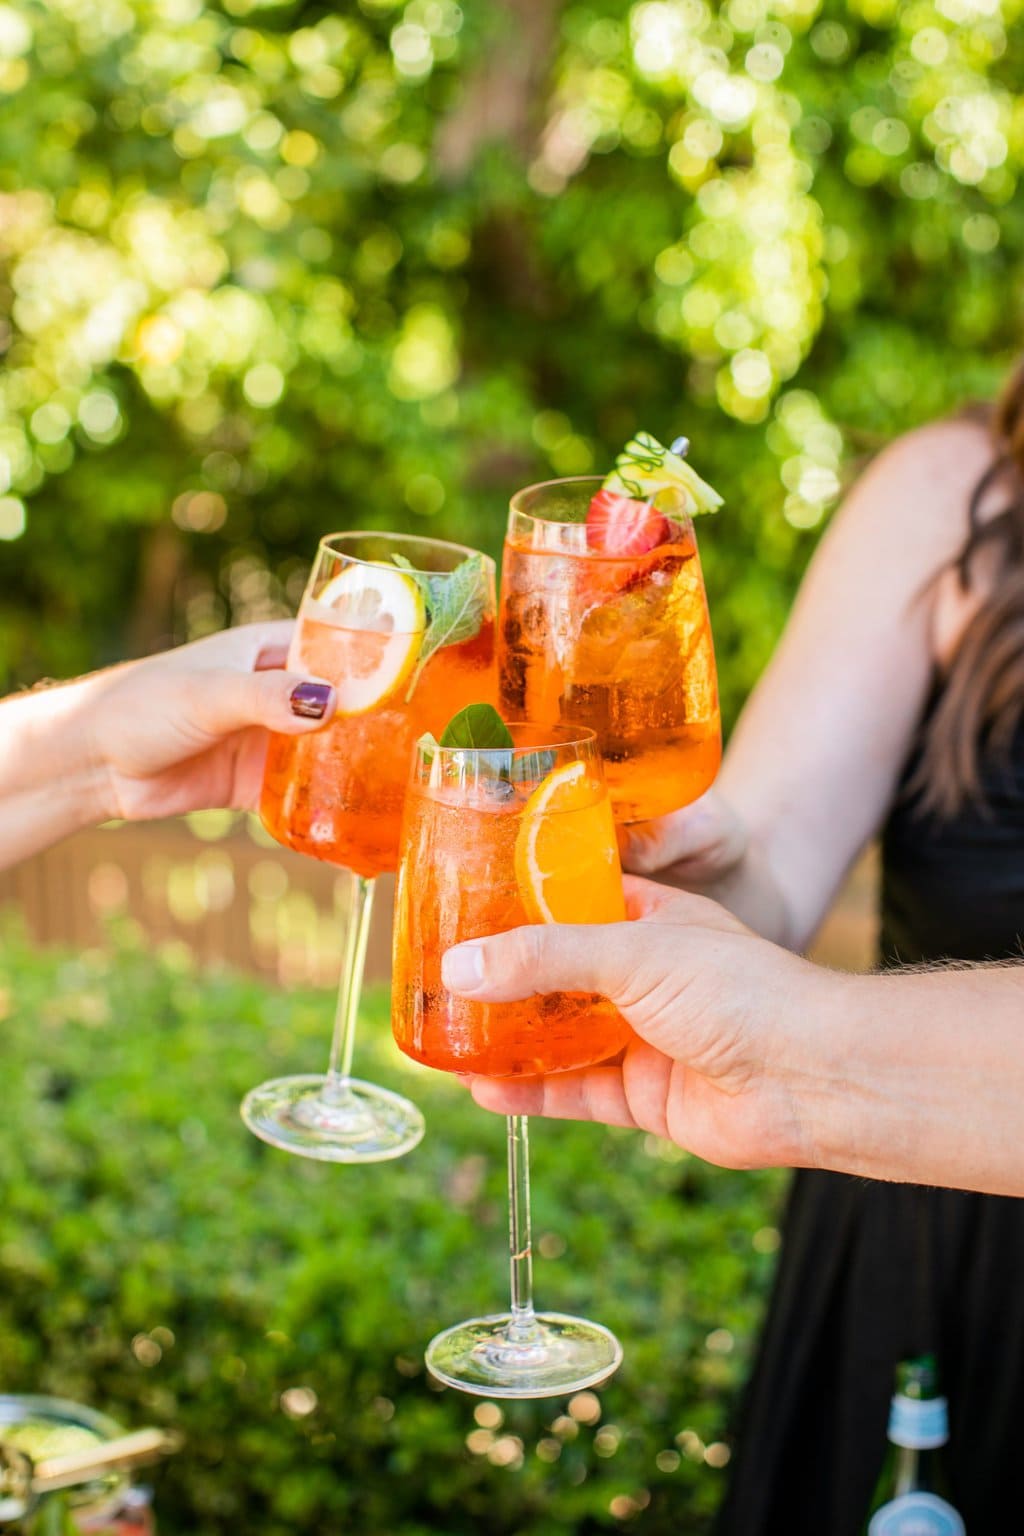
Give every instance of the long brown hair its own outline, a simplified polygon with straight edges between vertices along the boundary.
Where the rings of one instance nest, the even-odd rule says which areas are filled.
[[[980,763],[985,752],[1007,752],[1024,715],[1024,359],[1008,379],[994,407],[984,413],[993,437],[993,460],[974,489],[969,504],[969,534],[954,564],[963,592],[970,590],[973,560],[984,547],[994,547],[999,555],[994,586],[964,631],[925,734],[922,758],[909,786],[923,812],[949,818],[969,802],[985,807]],[[994,514],[988,510],[996,493],[1003,495],[1003,504]]]

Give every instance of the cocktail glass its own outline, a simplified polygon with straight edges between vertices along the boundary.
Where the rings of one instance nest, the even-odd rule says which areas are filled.
[[[615,829],[593,731],[512,725],[514,749],[470,750],[419,744],[406,805],[396,899],[392,1029],[399,1047],[411,1057],[442,1070],[498,1076],[534,1075],[582,1067],[617,1054],[629,1039],[628,1025],[610,1002],[597,994],[562,992],[499,1005],[475,1003],[447,992],[441,977],[441,956],[454,943],[540,921],[613,922],[625,917]],[[618,1368],[622,1349],[608,1329],[577,1317],[533,1310],[527,1119],[515,1115],[508,1120],[511,1308],[508,1313],[472,1319],[440,1333],[428,1347],[426,1361],[435,1378],[472,1394],[513,1398],[550,1397],[598,1383]]]
[[[494,563],[465,546],[398,534],[351,532],[323,539],[301,604],[288,666],[332,682],[339,693],[337,715],[323,730],[299,737],[273,735],[269,743],[259,815],[268,831],[285,846],[352,871],[353,896],[327,1073],[274,1079],[250,1091],[242,1105],[243,1120],[258,1137],[286,1151],[329,1162],[373,1162],[401,1156],[419,1143],[425,1126],[419,1110],[404,1097],[351,1076],[353,1048],[376,876],[397,867],[402,807],[415,740],[425,732],[440,733],[452,712],[471,702],[494,699]],[[416,602],[416,591],[427,595],[435,618],[443,616],[448,627],[421,629],[426,604]],[[395,627],[396,612],[407,628]]]
[[[508,717],[589,727],[597,733],[616,821],[626,824],[651,819],[694,801],[711,785],[721,759],[721,729],[714,653],[705,589],[692,521],[685,517],[669,521],[665,541],[639,554],[611,555],[589,546],[586,519],[589,502],[602,483],[596,478],[578,477],[529,486],[512,497],[503,561],[499,629],[500,706]]]
[[[132,1487],[129,1473],[119,1469],[96,1474],[92,1479],[43,1494],[26,1513],[20,1513],[24,1500],[4,1493],[4,1458],[0,1455],[0,1528],[13,1536],[122,1536],[130,1530],[141,1536],[152,1536],[155,1529],[149,1495],[144,1489]],[[121,1427],[107,1416],[80,1404],[48,1396],[0,1394],[0,1441],[38,1462],[93,1450],[124,1436]]]

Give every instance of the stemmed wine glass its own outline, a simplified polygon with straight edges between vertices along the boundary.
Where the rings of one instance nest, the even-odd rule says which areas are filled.
[[[299,737],[273,735],[269,745],[260,805],[263,826],[283,845],[352,871],[353,896],[327,1073],[272,1079],[249,1092],[240,1112],[253,1133],[283,1150],[316,1159],[339,1162],[373,1162],[401,1156],[420,1142],[425,1126],[419,1110],[405,1098],[352,1076],[352,1056],[376,876],[397,866],[401,813],[414,741],[426,731],[440,732],[454,707],[494,696],[494,561],[465,546],[392,533],[346,532],[322,539],[299,612],[288,665],[331,682],[337,691],[337,714],[323,730]]]
[[[693,802],[711,785],[721,759],[721,729],[714,651],[705,589],[692,518],[662,516],[652,507],[648,524],[615,540],[587,518],[602,481],[578,476],[525,487],[512,498],[503,558],[499,628],[500,707],[509,718],[586,726],[597,733],[616,822],[625,824],[652,819]]]
[[[617,1053],[629,1038],[628,1026],[610,1002],[595,994],[562,992],[501,1005],[478,1004],[447,992],[441,978],[441,955],[456,942],[537,922],[613,922],[626,917],[614,824],[593,731],[511,725],[511,747],[483,749],[444,747],[425,740],[417,748],[405,813],[396,901],[392,1029],[399,1047],[415,1059],[442,1070],[498,1076],[532,1075],[587,1066]],[[622,1348],[606,1328],[575,1316],[536,1312],[533,1305],[527,1119],[514,1115],[508,1119],[511,1309],[507,1313],[473,1319],[440,1333],[427,1348],[427,1366],[440,1381],[470,1393],[511,1398],[554,1396],[601,1382],[618,1367]]]

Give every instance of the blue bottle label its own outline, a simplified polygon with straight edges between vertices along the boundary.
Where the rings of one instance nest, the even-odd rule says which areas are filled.
[[[946,1398],[922,1400],[912,1399],[898,1394],[892,1398],[887,1438],[894,1444],[908,1448],[923,1449],[935,1448],[945,1443],[948,1438],[948,1413]]]
[[[877,1511],[868,1526],[868,1536],[965,1536],[965,1526],[959,1514],[947,1503],[936,1495],[923,1492],[914,1492],[898,1497]]]

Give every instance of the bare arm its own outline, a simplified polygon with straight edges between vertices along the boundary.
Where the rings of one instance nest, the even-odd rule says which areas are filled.
[[[816,1166],[875,1178],[929,1183],[1015,1195],[1024,1195],[1024,1143],[1019,1132],[1024,1079],[1024,1042],[1019,1025],[1024,999],[1024,965],[864,976],[834,974],[762,940],[712,902],[634,879],[627,884],[632,923],[600,927],[538,925],[463,944],[444,957],[445,983],[474,1000],[501,1002],[561,989],[592,990],[610,998],[622,1011],[638,1036],[617,1062],[534,1080],[474,1080],[474,1097],[496,1112],[594,1120],[651,1131],[725,1167]]]
[[[89,747],[82,717],[86,702],[82,682],[11,697],[0,708],[0,867],[11,865],[83,827],[109,818],[114,812],[108,809],[103,761]]]
[[[716,789],[701,803],[636,833],[625,857],[631,869],[711,894],[763,933],[795,949],[807,944],[852,860],[878,827],[889,805],[933,676],[940,622],[948,630],[954,589],[934,579],[959,551],[966,533],[968,495],[991,457],[987,438],[977,424],[954,422],[926,428],[901,440],[875,461],[854,487],[814,556],[780,645],[736,726]]]
[[[1014,964],[842,978],[836,998],[838,1035],[831,1044],[829,1074],[814,1094],[814,1139],[818,1164],[872,1177],[927,1183],[1013,1195],[1024,1195],[1024,1154],[1019,1131],[1021,1094],[1024,1090],[1024,1042],[1019,1025],[1024,1002],[1024,964]]]

